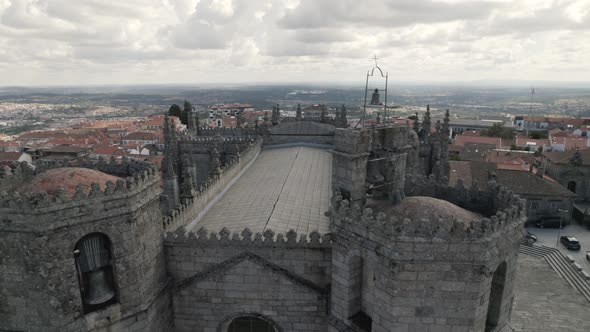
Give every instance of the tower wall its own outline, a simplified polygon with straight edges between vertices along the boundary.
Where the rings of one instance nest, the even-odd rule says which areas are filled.
[[[350,206],[348,201],[336,195],[331,210],[331,229],[333,238],[332,255],[332,272],[331,319],[332,330],[343,331],[363,324],[357,317],[370,317],[372,331],[425,331],[433,329],[471,331],[500,331],[509,320],[514,295],[513,291],[518,251],[525,214],[524,202],[516,196],[498,186],[492,189],[493,198],[488,211],[495,211],[492,216],[471,220],[467,226],[455,220],[409,220],[374,212],[369,208],[362,209],[357,205]]]
[[[367,162],[369,154],[370,131],[366,130],[335,129],[333,160],[333,180],[332,178],[333,189],[341,192],[349,199],[353,202],[364,202],[366,191],[365,185],[366,177]]]
[[[0,266],[0,330],[47,331],[74,331],[100,329],[139,331],[161,331],[170,325],[169,297],[165,290],[166,278],[162,242],[161,212],[159,206],[159,178],[154,169],[148,169],[116,184],[111,183],[102,191],[95,185],[89,195],[78,191],[73,198],[63,194],[52,198],[42,194],[31,194],[23,195],[2,193],[0,201],[0,250],[1,254]],[[114,276],[117,301],[104,308],[89,312],[84,312],[74,250],[76,243],[84,236],[96,232],[106,235],[111,242]]]

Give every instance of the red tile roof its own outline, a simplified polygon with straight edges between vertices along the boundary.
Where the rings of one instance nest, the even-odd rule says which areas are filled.
[[[20,152],[0,152],[0,161],[18,161],[18,160],[21,156],[24,153]]]
[[[457,135],[454,140],[454,144],[458,146],[464,146],[465,143],[469,143],[490,144],[495,145],[496,148],[500,148],[502,145],[502,139],[497,137],[472,136]]]
[[[145,141],[158,140],[159,136],[157,133],[153,132],[133,132],[123,137],[122,140],[138,140]]]

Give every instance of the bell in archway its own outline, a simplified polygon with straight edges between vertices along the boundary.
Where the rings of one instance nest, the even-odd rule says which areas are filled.
[[[88,291],[85,297],[85,302],[90,305],[95,305],[99,304],[104,303],[112,299],[115,295],[115,293],[111,286],[107,282],[106,277],[104,269],[98,269],[98,270],[87,273],[88,281]]]
[[[374,185],[381,183],[385,180],[384,176],[381,174],[380,169],[379,161],[377,160],[369,160],[367,164],[367,170],[366,181],[371,184]]]

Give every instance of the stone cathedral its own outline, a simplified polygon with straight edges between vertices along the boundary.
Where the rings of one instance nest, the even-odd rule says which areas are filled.
[[[22,163],[2,167],[0,175],[0,255],[0,331],[177,331],[206,332],[371,331],[497,331],[504,330],[511,314],[518,247],[525,215],[523,200],[492,181],[466,189],[460,182],[454,187],[448,187],[448,111],[444,121],[432,125],[429,110],[421,121],[399,125],[385,123],[368,128],[346,128],[346,108],[338,109],[335,119],[307,120],[300,117],[282,119],[277,106],[272,118],[252,129],[198,128],[190,116],[187,132],[179,133],[165,125],[166,152],[161,175],[153,164],[129,159],[85,161],[32,170]]]

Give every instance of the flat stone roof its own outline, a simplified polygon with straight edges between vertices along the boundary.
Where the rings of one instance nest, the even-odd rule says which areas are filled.
[[[255,233],[270,229],[277,233],[285,233],[291,229],[300,234],[309,233],[315,230],[322,234],[329,232],[329,218],[323,214],[329,210],[331,191],[332,165],[332,155],[329,150],[299,146],[283,148],[265,149],[251,166],[204,216],[196,225],[195,230],[203,226],[210,231],[218,231],[225,227],[232,231],[240,232],[246,227]]]

